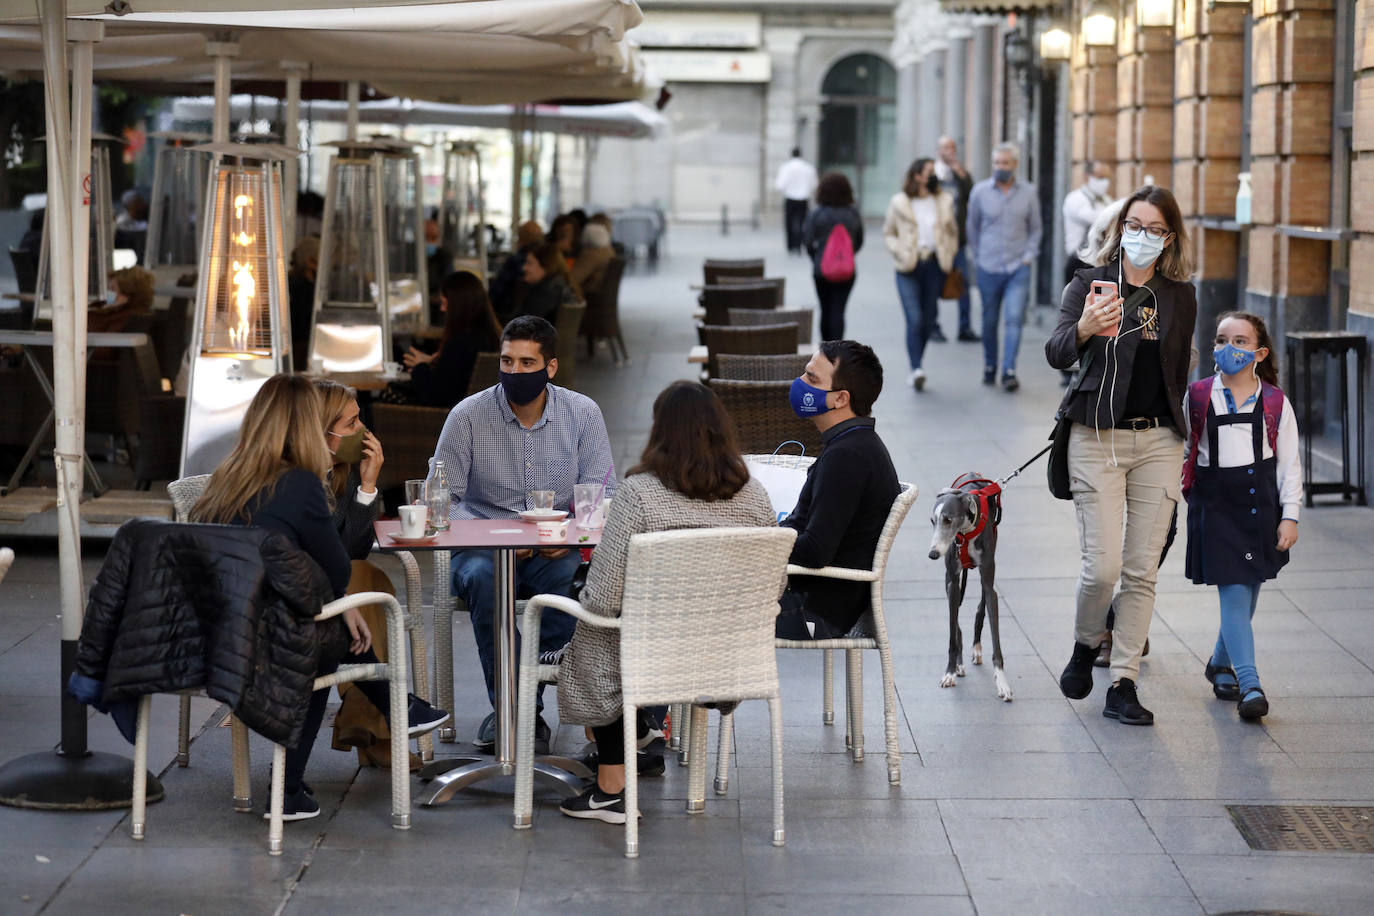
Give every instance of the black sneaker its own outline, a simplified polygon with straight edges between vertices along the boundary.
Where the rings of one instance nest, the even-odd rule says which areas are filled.
[[[283,822],[304,820],[317,817],[321,812],[319,805],[307,789],[303,786],[295,792],[285,795],[283,807]],[[270,819],[271,815],[269,811],[264,813],[263,818]]]
[[[994,386],[996,383],[996,369],[985,369],[982,379],[982,384],[989,386]]]
[[[981,342],[982,339],[980,335],[970,330],[959,332],[957,338],[958,342]]]
[[[473,746],[481,750],[494,750],[496,731],[496,715],[493,710],[481,723],[477,736],[471,742]]]
[[[551,729],[540,714],[537,715],[535,726],[534,749],[535,756],[546,756],[550,754],[550,747]]]
[[[1129,678],[1122,678],[1119,682],[1108,689],[1103,715],[1105,717],[1116,719],[1124,724],[1148,726],[1153,724],[1153,713],[1142,706],[1139,701],[1134,681]]]
[[[637,772],[640,777],[658,777],[663,776],[666,770],[664,756],[660,753],[652,753],[640,751],[637,755]],[[581,758],[579,762],[594,772],[599,768],[599,754],[595,749]]]
[[[416,695],[411,694],[409,699],[407,736],[411,738],[420,736],[432,731],[450,720],[451,716],[448,712],[436,708]]]
[[[931,333],[930,342],[941,343],[947,342],[947,338],[941,328],[937,324]]]
[[[1215,696],[1220,700],[1236,701],[1240,699],[1237,677],[1233,669],[1229,667],[1215,666],[1209,658],[1204,669],[1204,676],[1211,685]]]
[[[1248,721],[1258,720],[1269,713],[1269,705],[1266,697],[1261,688],[1251,688],[1245,692],[1244,697],[1238,704],[1238,712],[1240,717]]]
[[[626,821],[626,812],[624,792],[610,794],[602,792],[596,784],[580,795],[563,801],[560,805],[560,811],[565,815],[576,818],[598,820],[611,824],[623,825]]]
[[[1083,699],[1091,693],[1093,686],[1093,676],[1092,671],[1096,650],[1075,640],[1072,656],[1062,673],[1059,682],[1062,694],[1071,699]]]
[[[1005,391],[1010,392],[1014,392],[1019,389],[1020,384],[1014,373],[1007,373],[1003,375],[1002,384]]]

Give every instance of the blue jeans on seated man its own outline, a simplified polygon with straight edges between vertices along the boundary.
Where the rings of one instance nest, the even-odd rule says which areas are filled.
[[[493,553],[489,550],[476,549],[455,552],[451,561],[453,595],[464,600],[468,607],[477,648],[489,697],[494,707],[494,606],[495,594]],[[548,559],[538,554],[516,563],[516,588],[526,587],[536,594],[555,594],[570,597],[572,578],[580,562],[580,551],[571,550],[559,559]],[[541,618],[540,653],[557,651],[571,639],[576,621],[565,613],[546,608]],[[518,661],[520,655],[520,637],[517,631],[515,653]],[[539,685],[539,708],[543,709],[542,698],[544,684]]]
[[[1001,368],[1004,375],[1015,374],[1016,365],[1029,289],[1030,265],[1023,264],[1012,272],[1000,273],[978,269],[977,283],[982,301],[982,330],[985,371],[995,371],[998,365],[998,328],[999,314],[1003,319],[1005,338]]]

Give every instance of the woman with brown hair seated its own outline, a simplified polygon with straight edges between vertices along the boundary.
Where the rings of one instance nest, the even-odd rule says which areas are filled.
[[[530,315],[542,318],[556,325],[559,306],[581,300],[581,292],[573,281],[561,249],[554,242],[544,242],[533,250],[527,258],[524,270],[524,279],[528,288],[515,317]]]
[[[669,385],[655,400],[650,435],[638,464],[629,471],[618,489],[579,601],[590,611],[610,618],[620,615],[631,536],[645,532],[716,527],[776,527],[776,517],[764,487],[751,478],[738,446],[734,425],[716,394],[698,382],[680,381]],[[561,662],[558,695],[561,721],[593,726],[599,763],[595,784],[581,795],[564,801],[559,809],[569,816],[623,825],[626,815],[624,799],[625,771],[618,631],[579,624]],[[642,721],[637,728],[642,738],[647,730]]]
[[[501,329],[480,278],[470,271],[460,270],[449,274],[443,281],[440,291],[441,310],[445,316],[444,330],[437,351],[429,355],[411,346],[402,358],[411,375],[409,383],[391,383],[386,400],[393,403],[409,403],[423,406],[451,408],[467,395],[478,352],[495,352],[499,347]]]

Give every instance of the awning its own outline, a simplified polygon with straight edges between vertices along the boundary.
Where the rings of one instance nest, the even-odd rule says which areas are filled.
[[[941,9],[947,12],[959,12],[1005,14],[1009,13],[1060,12],[1064,5],[1062,0],[939,0]]]

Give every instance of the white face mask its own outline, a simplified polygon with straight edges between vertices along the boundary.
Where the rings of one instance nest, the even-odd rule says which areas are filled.
[[[1094,196],[1103,197],[1107,195],[1109,187],[1109,179],[1104,177],[1093,177],[1088,179],[1087,184],[1088,188]]]

